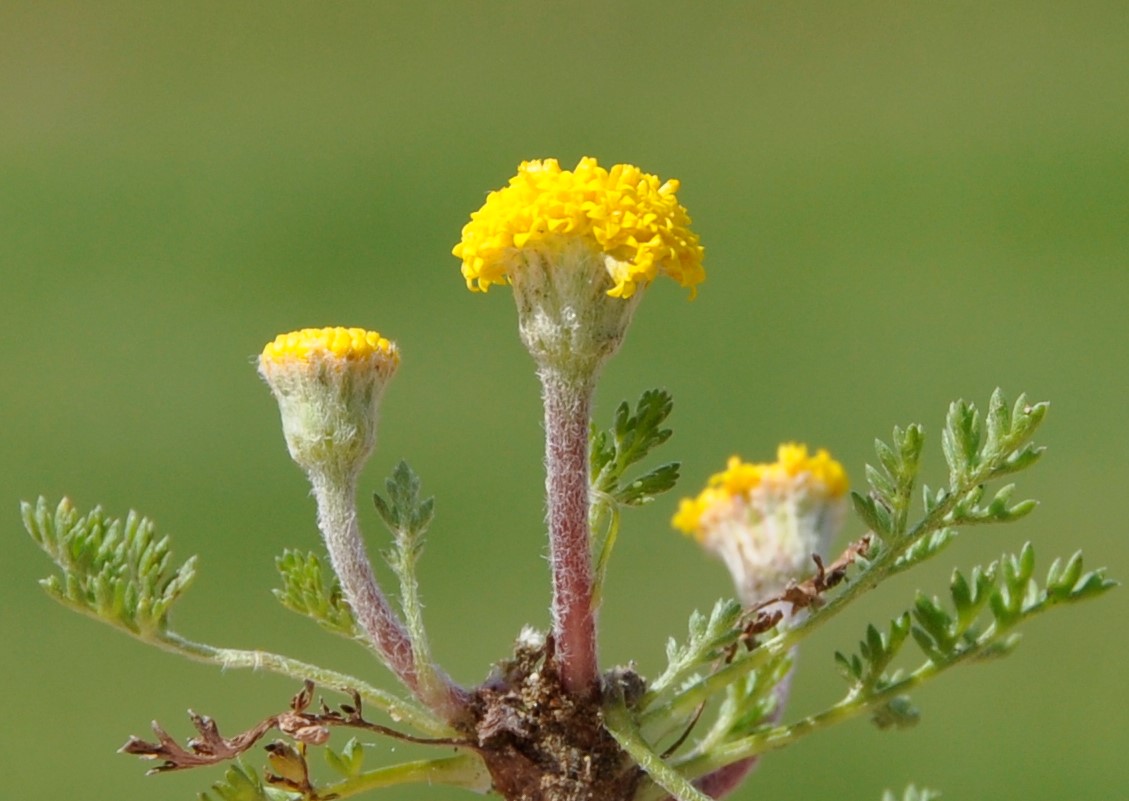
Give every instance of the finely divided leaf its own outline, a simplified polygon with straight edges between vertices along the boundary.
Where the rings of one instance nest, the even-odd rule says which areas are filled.
[[[652,389],[644,392],[632,413],[627,402],[621,403],[615,414],[612,428],[597,432],[593,426],[590,438],[590,469],[592,486],[597,492],[611,497],[622,505],[641,505],[673,487],[678,477],[679,464],[675,463],[665,464],[639,477],[626,481],[622,480],[628,468],[645,458],[649,453],[668,440],[673,431],[662,426],[672,411],[673,401],[665,390]]]
[[[21,504],[24,525],[31,536],[58,566],[63,573],[40,581],[47,592],[66,605],[139,635],[161,632],[166,629],[169,609],[191,584],[195,576],[196,557],[192,557],[178,567],[171,568],[171,543],[168,536],[157,538],[154,522],[131,511],[124,520],[107,517],[99,507],[81,517],[68,499],[63,499],[52,512],[42,496],[33,507],[29,502]]]
[[[336,575],[323,569],[320,558],[314,553],[288,549],[276,560],[276,566],[282,579],[283,587],[272,591],[280,602],[289,609],[312,618],[327,629],[350,638],[360,638],[361,634]]]

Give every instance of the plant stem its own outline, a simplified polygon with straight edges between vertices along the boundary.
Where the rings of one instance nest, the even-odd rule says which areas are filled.
[[[382,710],[395,721],[402,721],[425,733],[441,736],[450,735],[450,729],[428,711],[350,675],[330,670],[279,654],[257,650],[221,648],[189,640],[176,633],[167,631],[144,640],[163,649],[197,661],[217,665],[223,668],[266,670],[299,681],[312,680],[318,685],[346,693],[357,691],[365,702]]]
[[[464,788],[480,794],[488,793],[491,783],[490,777],[481,759],[471,752],[448,757],[404,763],[372,770],[319,789],[319,797],[332,798],[345,798],[374,789],[410,783],[444,784]]]
[[[311,472],[310,477],[318,507],[318,521],[335,571],[358,622],[383,662],[427,706],[449,721],[455,720],[466,709],[467,693],[433,665],[421,666],[416,664],[411,637],[378,585],[360,533],[355,506],[355,476],[332,476]],[[421,674],[432,673],[435,680],[424,681]]]
[[[922,685],[947,669],[979,658],[993,645],[1007,637],[1008,631],[992,624],[973,644],[943,663],[927,661],[906,676],[866,695],[856,695],[854,691],[839,702],[823,711],[790,724],[778,725],[713,748],[708,752],[693,756],[676,766],[689,777],[711,773],[721,767],[739,760],[753,758],[770,751],[783,748],[810,734],[824,729],[878,707]],[[650,801],[645,795],[637,801]]]
[[[709,773],[727,764],[783,748],[810,734],[825,729],[870,710],[926,682],[942,670],[931,663],[927,663],[912,674],[882,690],[863,698],[844,700],[820,713],[809,716],[794,723],[776,726],[755,734],[718,746],[709,753],[693,758],[678,766],[679,770],[691,776]]]
[[[593,387],[589,378],[542,366],[538,372],[542,383],[545,414],[548,517],[553,594],[552,607],[557,660],[563,684],[569,692],[583,696],[591,695],[597,687],[596,625],[593,604],[593,582],[590,549],[589,509],[589,433]]]
[[[655,783],[657,787],[669,794],[678,801],[712,801],[702,791],[692,785],[683,773],[669,766],[661,758],[642,737],[634,720],[625,705],[623,700],[620,696],[604,707],[604,722],[607,730],[623,749]]]

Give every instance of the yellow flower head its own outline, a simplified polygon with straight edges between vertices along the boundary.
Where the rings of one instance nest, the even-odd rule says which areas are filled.
[[[306,470],[342,478],[356,474],[375,448],[379,403],[386,386],[399,364],[399,352],[394,343],[375,332],[357,328],[329,327],[304,329],[280,335],[265,346],[259,358],[259,372],[269,385],[279,404],[286,441],[292,458]]]
[[[805,445],[787,442],[778,447],[777,461],[770,463],[746,463],[735,456],[730,459],[725,470],[711,477],[706,488],[695,498],[683,499],[672,521],[674,527],[691,536],[725,562],[732,575],[742,602],[749,607],[782,591],[790,580],[799,579],[813,568],[812,553],[826,557],[826,551],[842,522],[846,508],[847,479],[843,466],[822,449],[811,455]]]
[[[278,335],[275,339],[266,345],[262,353],[261,361],[280,363],[295,361],[310,361],[321,359],[360,361],[376,357],[391,364],[393,369],[399,363],[399,353],[394,343],[375,332],[359,328],[328,327],[324,328],[309,328]]]
[[[611,284],[606,294],[627,299],[662,273],[691,289],[691,297],[705,276],[702,264],[704,250],[690,227],[690,218],[675,196],[680,184],[676,179],[664,182],[632,165],[619,164],[606,171],[594,158],[584,157],[572,171],[561,169],[555,158],[523,162],[507,187],[491,192],[482,208],[473,213],[462,231],[462,239],[451,252],[463,261],[462,272],[469,289],[485,292],[491,284],[505,283],[531,255],[552,262],[553,256],[580,242],[593,254],[600,254]]]

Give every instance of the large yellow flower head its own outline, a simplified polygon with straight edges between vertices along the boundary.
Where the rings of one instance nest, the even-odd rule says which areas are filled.
[[[286,441],[292,458],[307,471],[329,472],[339,477],[356,474],[375,448],[379,401],[400,360],[396,345],[376,332],[358,328],[327,327],[303,329],[280,335],[265,346],[258,360],[259,372],[269,385],[279,404]]]
[[[632,165],[618,164],[607,171],[594,158],[584,157],[572,171],[561,169],[556,159],[524,161],[507,187],[491,192],[482,208],[473,213],[452,253],[463,261],[462,272],[469,289],[485,292],[491,284],[507,282],[521,268],[531,252],[545,259],[578,243],[602,258],[611,282],[606,294],[627,299],[660,274],[666,274],[693,292],[705,276],[702,265],[703,249],[696,234],[690,230],[690,218],[675,196],[680,184],[676,179],[664,182]]]
[[[509,283],[513,288],[522,340],[540,366],[590,382],[605,360],[620,347],[644,287],[662,273],[693,290],[704,279],[703,248],[689,226],[689,216],[677,200],[678,181],[663,181],[631,165],[616,165],[607,171],[591,158],[582,158],[573,171],[563,170],[555,159],[523,162],[507,187],[491,192],[482,208],[473,213],[452,253],[462,260],[462,272],[469,289],[485,292],[492,284]]]
[[[843,466],[822,449],[812,454],[802,444],[788,443],[778,446],[777,461],[770,463],[746,463],[735,456],[730,459],[725,470],[711,477],[706,488],[695,498],[683,499],[671,523],[724,561],[731,572],[742,603],[750,607],[781,592],[789,581],[800,579],[814,568],[813,553],[826,559],[828,546],[840,528],[846,509],[847,478]]]

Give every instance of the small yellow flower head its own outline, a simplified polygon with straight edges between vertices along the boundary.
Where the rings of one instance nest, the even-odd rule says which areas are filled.
[[[304,329],[280,335],[266,345],[259,358],[259,372],[269,385],[279,404],[286,442],[292,458],[307,471],[328,472],[339,478],[352,475],[359,471],[375,447],[379,402],[385,387],[399,364],[399,353],[395,344],[377,333],[358,328],[327,327],[318,329]]]
[[[485,291],[493,284],[510,283],[514,289],[524,342],[539,362],[558,363],[565,359],[598,364],[619,347],[642,288],[663,273],[694,292],[705,276],[702,265],[703,249],[690,227],[690,218],[676,197],[679,181],[665,181],[624,163],[605,170],[592,158],[585,157],[571,171],[561,169],[555,159],[522,162],[508,186],[490,193],[481,209],[473,213],[452,253],[462,261],[462,273],[470,290]]]
[[[826,559],[828,546],[840,528],[845,514],[848,483],[842,465],[821,449],[811,456],[806,446],[788,442],[778,447],[776,463],[745,463],[735,456],[729,460],[726,470],[712,476],[706,488],[695,498],[683,499],[671,524],[700,542],[709,551],[719,556],[731,571],[741,603],[750,607],[781,592],[791,580],[798,580],[813,570],[812,553]]]

